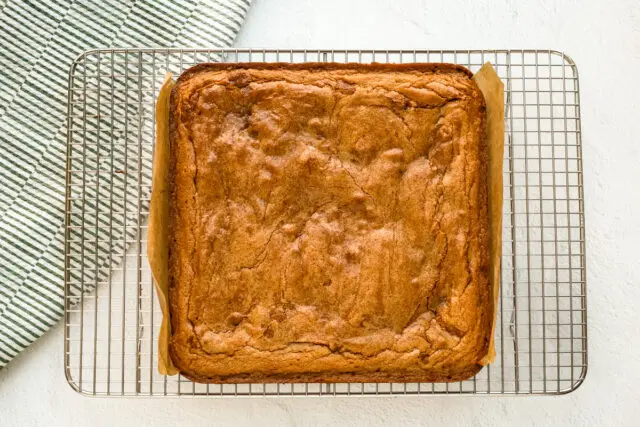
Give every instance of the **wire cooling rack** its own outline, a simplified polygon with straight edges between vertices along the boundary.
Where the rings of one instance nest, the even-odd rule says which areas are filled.
[[[191,49],[114,49],[86,51],[72,63],[69,78],[68,111],[68,153],[66,190],[65,373],[72,388],[86,395],[207,395],[230,396],[321,395],[470,394],[562,394],[576,389],[584,379],[587,368],[586,290],[583,193],[578,76],[574,62],[564,54],[554,51],[514,50],[420,51],[213,50]],[[146,255],[146,238],[155,130],[155,100],[166,71],[178,75],[193,64],[213,61],[242,62],[453,62],[477,71],[484,62],[491,61],[505,85],[505,146],[502,269],[496,332],[496,361],[469,380],[448,384],[417,383],[401,384],[279,384],[199,385],[181,376],[165,377],[157,372],[157,336],[161,319]]]

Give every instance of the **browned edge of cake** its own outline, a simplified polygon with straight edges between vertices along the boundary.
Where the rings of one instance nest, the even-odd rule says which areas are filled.
[[[446,376],[435,375],[427,373],[422,374],[412,373],[399,373],[395,375],[383,372],[341,373],[330,374],[326,373],[310,374],[280,374],[276,377],[262,374],[250,374],[226,376],[208,377],[196,375],[190,372],[181,370],[180,374],[192,381],[200,383],[219,384],[273,383],[386,383],[391,382],[402,383],[425,382],[459,382],[470,378],[477,374],[484,366],[477,364],[454,375]],[[170,353],[173,359],[173,350],[170,345]]]

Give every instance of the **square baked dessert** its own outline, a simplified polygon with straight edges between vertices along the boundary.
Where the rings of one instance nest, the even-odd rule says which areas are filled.
[[[260,382],[426,382],[463,380],[477,373],[489,349],[495,305],[490,285],[487,198],[487,149],[484,99],[467,68],[445,64],[249,64],[200,64],[183,73],[172,91],[170,105],[170,159],[169,300],[172,331],[169,347],[171,358],[182,374],[195,381],[223,383]]]

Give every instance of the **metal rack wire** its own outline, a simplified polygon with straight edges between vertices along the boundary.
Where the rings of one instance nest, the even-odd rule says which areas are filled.
[[[586,289],[583,197],[578,74],[574,62],[561,52],[532,50],[402,51],[140,49],[109,49],[88,51],[74,61],[69,73],[67,182],[66,189],[65,372],[70,386],[86,395],[192,395],[245,396],[304,395],[491,394],[559,394],[572,391],[582,383],[587,371]],[[477,71],[483,63],[490,60],[505,84],[506,111],[502,273],[496,331],[496,361],[469,380],[448,384],[415,383],[405,384],[276,384],[198,385],[180,376],[168,377],[157,374],[157,335],[161,319],[146,255],[146,232],[155,128],[155,98],[167,70],[177,75],[193,64],[220,60],[231,62],[453,62]]]

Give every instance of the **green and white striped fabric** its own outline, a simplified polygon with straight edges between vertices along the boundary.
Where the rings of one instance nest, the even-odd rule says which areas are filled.
[[[4,72],[0,81],[0,369],[63,317],[64,233],[66,138],[65,125],[68,69],[73,59],[82,51],[100,47],[227,47],[232,44],[250,6],[251,0],[52,0],[40,1],[0,0],[0,69]]]

